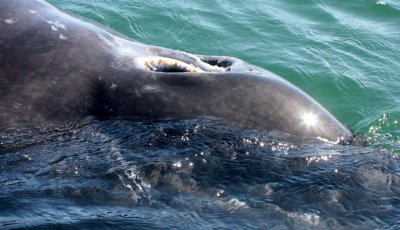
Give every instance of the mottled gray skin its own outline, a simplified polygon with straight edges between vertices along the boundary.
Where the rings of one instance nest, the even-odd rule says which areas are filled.
[[[307,138],[317,137],[333,141],[350,138],[352,133],[314,100],[289,82],[267,71],[231,57],[201,56],[143,44],[122,37],[101,27],[73,17],[60,11],[42,0],[0,0],[0,126],[79,120],[89,117],[104,117],[196,118],[213,117],[225,122],[243,127],[270,131],[276,130],[293,135]],[[173,58],[211,72],[197,72],[166,73],[147,70],[137,63],[138,58],[155,56]],[[231,66],[225,72],[215,72],[209,63],[214,64],[219,61]],[[314,114],[318,121],[310,126],[304,120],[304,114]]]

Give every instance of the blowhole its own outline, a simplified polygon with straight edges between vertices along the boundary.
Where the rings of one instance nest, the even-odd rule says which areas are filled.
[[[199,59],[204,63],[199,63],[199,67],[179,60],[165,57],[151,56],[149,57],[141,57],[136,59],[136,63],[140,65],[144,69],[156,72],[176,73],[183,72],[221,72],[230,71],[231,69],[232,62],[226,58],[222,59],[221,58],[207,57],[203,57]]]
[[[177,60],[169,58],[161,57],[150,57],[148,58],[140,58],[137,60],[140,65],[146,69],[151,71],[160,72],[204,72],[203,70],[190,64]]]
[[[205,58],[201,58],[201,62],[202,61],[212,66],[215,66],[223,68],[227,68],[231,66],[232,64],[233,63],[229,60],[225,58],[224,59],[220,59],[211,57],[203,57]]]

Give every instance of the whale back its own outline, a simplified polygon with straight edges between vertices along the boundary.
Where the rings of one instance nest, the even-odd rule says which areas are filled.
[[[337,142],[351,138],[351,132],[317,102],[291,83],[268,71],[232,57],[227,57],[196,55],[155,46],[149,46],[126,38],[103,27],[69,15],[59,10],[42,0],[16,0],[12,1],[0,0],[0,126],[83,119],[90,116],[106,118],[115,117],[176,118],[198,118],[211,117],[227,123],[246,128],[275,131],[306,138],[317,138]]]

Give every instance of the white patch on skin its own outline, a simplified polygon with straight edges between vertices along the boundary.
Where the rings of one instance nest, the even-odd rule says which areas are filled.
[[[30,13],[34,14],[38,13],[34,10],[29,10]]]
[[[61,29],[66,30],[66,26],[58,21],[45,21],[50,25],[51,25],[52,30],[58,31],[56,30]],[[54,29],[55,28],[57,29]]]
[[[61,34],[60,34],[59,38],[62,40],[67,40],[68,39],[65,35]]]
[[[155,85],[144,85],[140,90],[141,93],[155,93],[160,91],[159,87]]]
[[[115,46],[114,45],[114,43],[113,43],[101,35],[102,34],[97,33],[97,35],[100,41],[101,40],[105,42],[111,47]]]
[[[15,23],[16,21],[13,19],[5,19],[7,20],[3,20],[6,24],[10,24],[11,25]]]
[[[66,30],[66,26],[58,21],[56,21],[55,20],[54,25],[58,28]]]
[[[116,83],[112,82],[111,87],[110,86],[111,90],[116,91],[116,90],[118,86]]]

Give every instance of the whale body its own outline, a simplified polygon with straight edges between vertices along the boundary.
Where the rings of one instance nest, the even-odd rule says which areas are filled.
[[[103,27],[72,16],[59,10],[43,0],[0,0],[0,126],[21,125],[84,119],[88,117],[110,118],[114,117],[177,118],[197,118],[212,117],[224,122],[242,127],[270,131],[275,130],[295,136],[310,138],[319,138],[335,142],[348,139],[352,135],[350,131],[316,101],[288,81],[266,70],[232,57],[196,55],[155,46],[150,46],[124,37]]]

